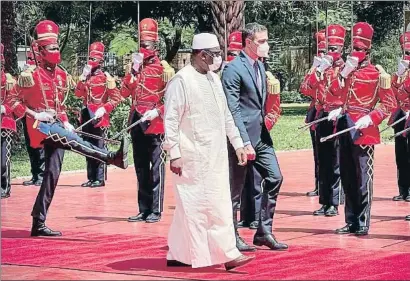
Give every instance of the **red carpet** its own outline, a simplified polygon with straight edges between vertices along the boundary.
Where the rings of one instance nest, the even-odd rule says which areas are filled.
[[[153,280],[157,279],[238,280],[246,279],[270,280],[275,279],[302,280],[410,280],[410,223],[404,221],[404,216],[410,213],[410,203],[391,201],[391,197],[397,193],[393,146],[380,146],[376,148],[375,194],[372,210],[373,214],[370,235],[364,239],[353,236],[340,236],[333,234],[333,230],[344,223],[343,211],[335,218],[314,217],[310,214],[318,207],[317,198],[307,198],[303,194],[311,189],[312,179],[311,151],[277,153],[285,179],[275,217],[275,235],[290,245],[290,250],[286,252],[274,252],[260,248],[257,252],[255,261],[231,273],[226,272],[221,266],[201,269],[181,268],[167,268],[165,258],[167,249],[166,237],[173,210],[174,201],[171,183],[167,180],[165,210],[162,221],[156,224],[128,223],[125,218],[136,213],[136,182],[133,167],[127,170],[110,170],[108,186],[100,189],[82,188],[78,185],[86,179],[84,174],[62,175],[54,201],[49,213],[48,226],[63,231],[63,238],[29,238],[29,231],[31,222],[30,211],[38,190],[34,187],[24,187],[17,184],[12,187],[12,197],[1,201],[2,221],[2,280],[44,279],[88,279],[123,280],[127,279]],[[241,231],[245,239],[251,243],[253,231],[247,229]]]

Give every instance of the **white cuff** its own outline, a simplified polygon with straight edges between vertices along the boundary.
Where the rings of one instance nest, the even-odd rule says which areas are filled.
[[[179,145],[176,145],[172,147],[169,152],[170,156],[170,158],[171,160],[179,158],[181,158],[181,154],[180,150]]]
[[[234,139],[230,140],[231,143],[235,150],[240,149],[238,148],[243,148],[244,146],[244,144],[241,138],[242,137],[235,137]],[[249,143],[250,145],[250,142]]]

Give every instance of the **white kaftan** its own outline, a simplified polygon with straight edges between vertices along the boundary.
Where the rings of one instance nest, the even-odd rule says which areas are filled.
[[[235,149],[243,147],[242,139],[230,113],[220,79],[215,73],[199,74],[191,65],[187,65],[176,74],[168,84],[165,96],[165,139],[164,148],[170,152],[171,159],[181,157],[183,163],[182,176],[173,174],[173,182],[175,189],[176,207],[168,238],[169,251],[167,256],[167,260],[176,260],[186,264],[190,264],[194,268],[221,264],[235,259],[241,256],[236,246],[232,214],[232,207],[229,180],[229,169],[227,147],[227,136]]]

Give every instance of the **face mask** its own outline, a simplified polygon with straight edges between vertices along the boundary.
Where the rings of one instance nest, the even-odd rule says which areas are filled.
[[[141,46],[140,50],[140,54],[141,52],[144,56],[144,59],[147,59],[156,55],[156,50],[149,50],[145,48],[142,48]]]
[[[335,62],[341,58],[341,53],[335,52],[328,52],[327,55],[331,56],[333,58],[333,62]]]
[[[209,71],[215,71],[219,69],[222,63],[222,57],[220,56],[216,56],[218,57],[213,57],[213,62],[210,66],[209,64]]]
[[[366,52],[358,51],[352,51],[351,54],[351,56],[355,56],[354,57],[358,58],[359,63],[360,63],[365,60],[366,56]]]
[[[43,51],[42,54],[42,59],[45,61],[49,62],[51,64],[57,64],[61,62],[61,57],[60,52],[53,52]]]
[[[94,70],[100,65],[100,61],[98,60],[89,60],[88,63],[88,65],[90,65],[92,70]]]
[[[270,48],[267,42],[266,42],[262,44],[257,46],[257,52],[256,52],[258,56],[259,57],[263,58],[268,57],[268,53]]]

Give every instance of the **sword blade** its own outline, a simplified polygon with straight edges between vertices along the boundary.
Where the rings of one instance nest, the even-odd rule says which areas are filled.
[[[320,140],[320,142],[324,142],[339,135],[343,134],[352,130],[356,128],[354,126],[349,128],[348,128],[333,134],[326,137],[322,137]]]

